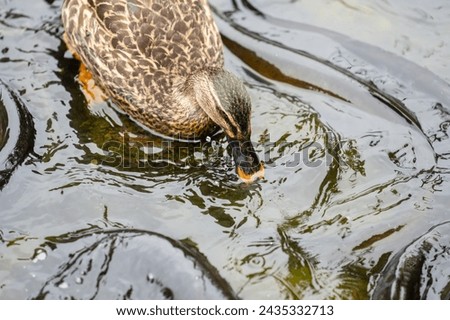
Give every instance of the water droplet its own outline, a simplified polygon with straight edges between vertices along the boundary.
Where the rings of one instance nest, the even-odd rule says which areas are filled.
[[[151,273],[150,272],[147,276],[147,281],[151,282],[149,283],[154,283],[155,281],[154,275]]]
[[[70,286],[65,282],[63,282],[59,284],[58,287],[62,289],[66,289]]]
[[[32,261],[35,263],[39,261],[42,261],[46,259],[47,255],[47,253],[43,250],[41,249],[37,249],[39,250],[36,250],[35,256]]]
[[[76,283],[78,284],[82,284],[83,282],[83,278],[79,277],[78,276],[75,280]]]

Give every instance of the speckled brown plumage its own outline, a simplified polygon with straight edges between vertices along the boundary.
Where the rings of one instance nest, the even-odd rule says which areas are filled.
[[[216,123],[212,120],[189,92],[196,75],[202,74],[206,77],[223,68],[223,49],[219,33],[206,0],[65,0],[62,9],[62,18],[65,29],[65,39],[68,46],[80,59],[92,73],[97,84],[116,102],[118,106],[138,121],[161,134],[186,139],[200,138],[217,129]],[[247,124],[249,119],[243,119]]]

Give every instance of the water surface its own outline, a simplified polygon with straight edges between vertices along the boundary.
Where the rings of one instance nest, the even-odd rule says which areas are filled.
[[[0,298],[96,297],[95,292],[109,292],[109,297],[147,298],[158,282],[143,268],[159,246],[168,245],[179,261],[166,271],[176,279],[183,274],[175,266],[183,264],[195,281],[201,273],[220,289],[211,295],[229,290],[243,299],[400,298],[387,292],[394,286],[405,288],[411,298],[449,298],[449,276],[444,267],[448,263],[449,247],[444,235],[449,219],[450,146],[448,132],[450,121],[450,49],[447,35],[450,28],[450,9],[445,0],[421,1],[238,1],[218,0],[210,1],[223,37],[227,67],[243,79],[253,100],[252,140],[266,167],[266,179],[250,186],[240,183],[236,176],[222,135],[200,144],[166,141],[150,134],[109,102],[91,103],[77,81],[79,63],[68,53],[62,39],[60,8],[62,1],[0,1],[0,281]],[[113,273],[101,279],[102,272],[80,275],[67,282],[59,280],[80,271],[85,264],[97,266],[106,256],[112,264],[119,259],[101,245],[114,249],[135,264],[127,264],[129,287],[117,284]],[[172,284],[166,298],[185,297],[186,285]],[[200,268],[183,260],[178,247],[187,246],[186,257],[203,261]],[[63,269],[76,256],[80,267]],[[135,242],[134,233],[139,232],[145,241]],[[126,295],[130,287],[135,295]]]

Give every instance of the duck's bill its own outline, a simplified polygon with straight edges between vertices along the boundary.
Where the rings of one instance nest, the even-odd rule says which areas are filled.
[[[240,141],[234,140],[230,141],[229,145],[236,167],[236,172],[242,181],[249,183],[253,182],[260,179],[264,179],[264,166],[260,161],[250,141]]]

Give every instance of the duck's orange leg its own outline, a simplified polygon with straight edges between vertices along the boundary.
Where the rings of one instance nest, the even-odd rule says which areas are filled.
[[[96,103],[104,102],[107,98],[103,91],[96,85],[91,73],[81,61],[81,64],[79,70],[78,80],[82,88],[82,91],[86,99],[89,104]]]
[[[87,101],[90,106],[93,103],[98,103],[107,100],[107,97],[100,88],[96,85],[91,73],[84,64],[81,60],[77,53],[73,49],[70,45],[65,32],[63,36],[64,41],[68,49],[72,54],[75,59],[79,60],[81,64],[79,69],[78,80],[81,86],[83,94],[84,94]]]

